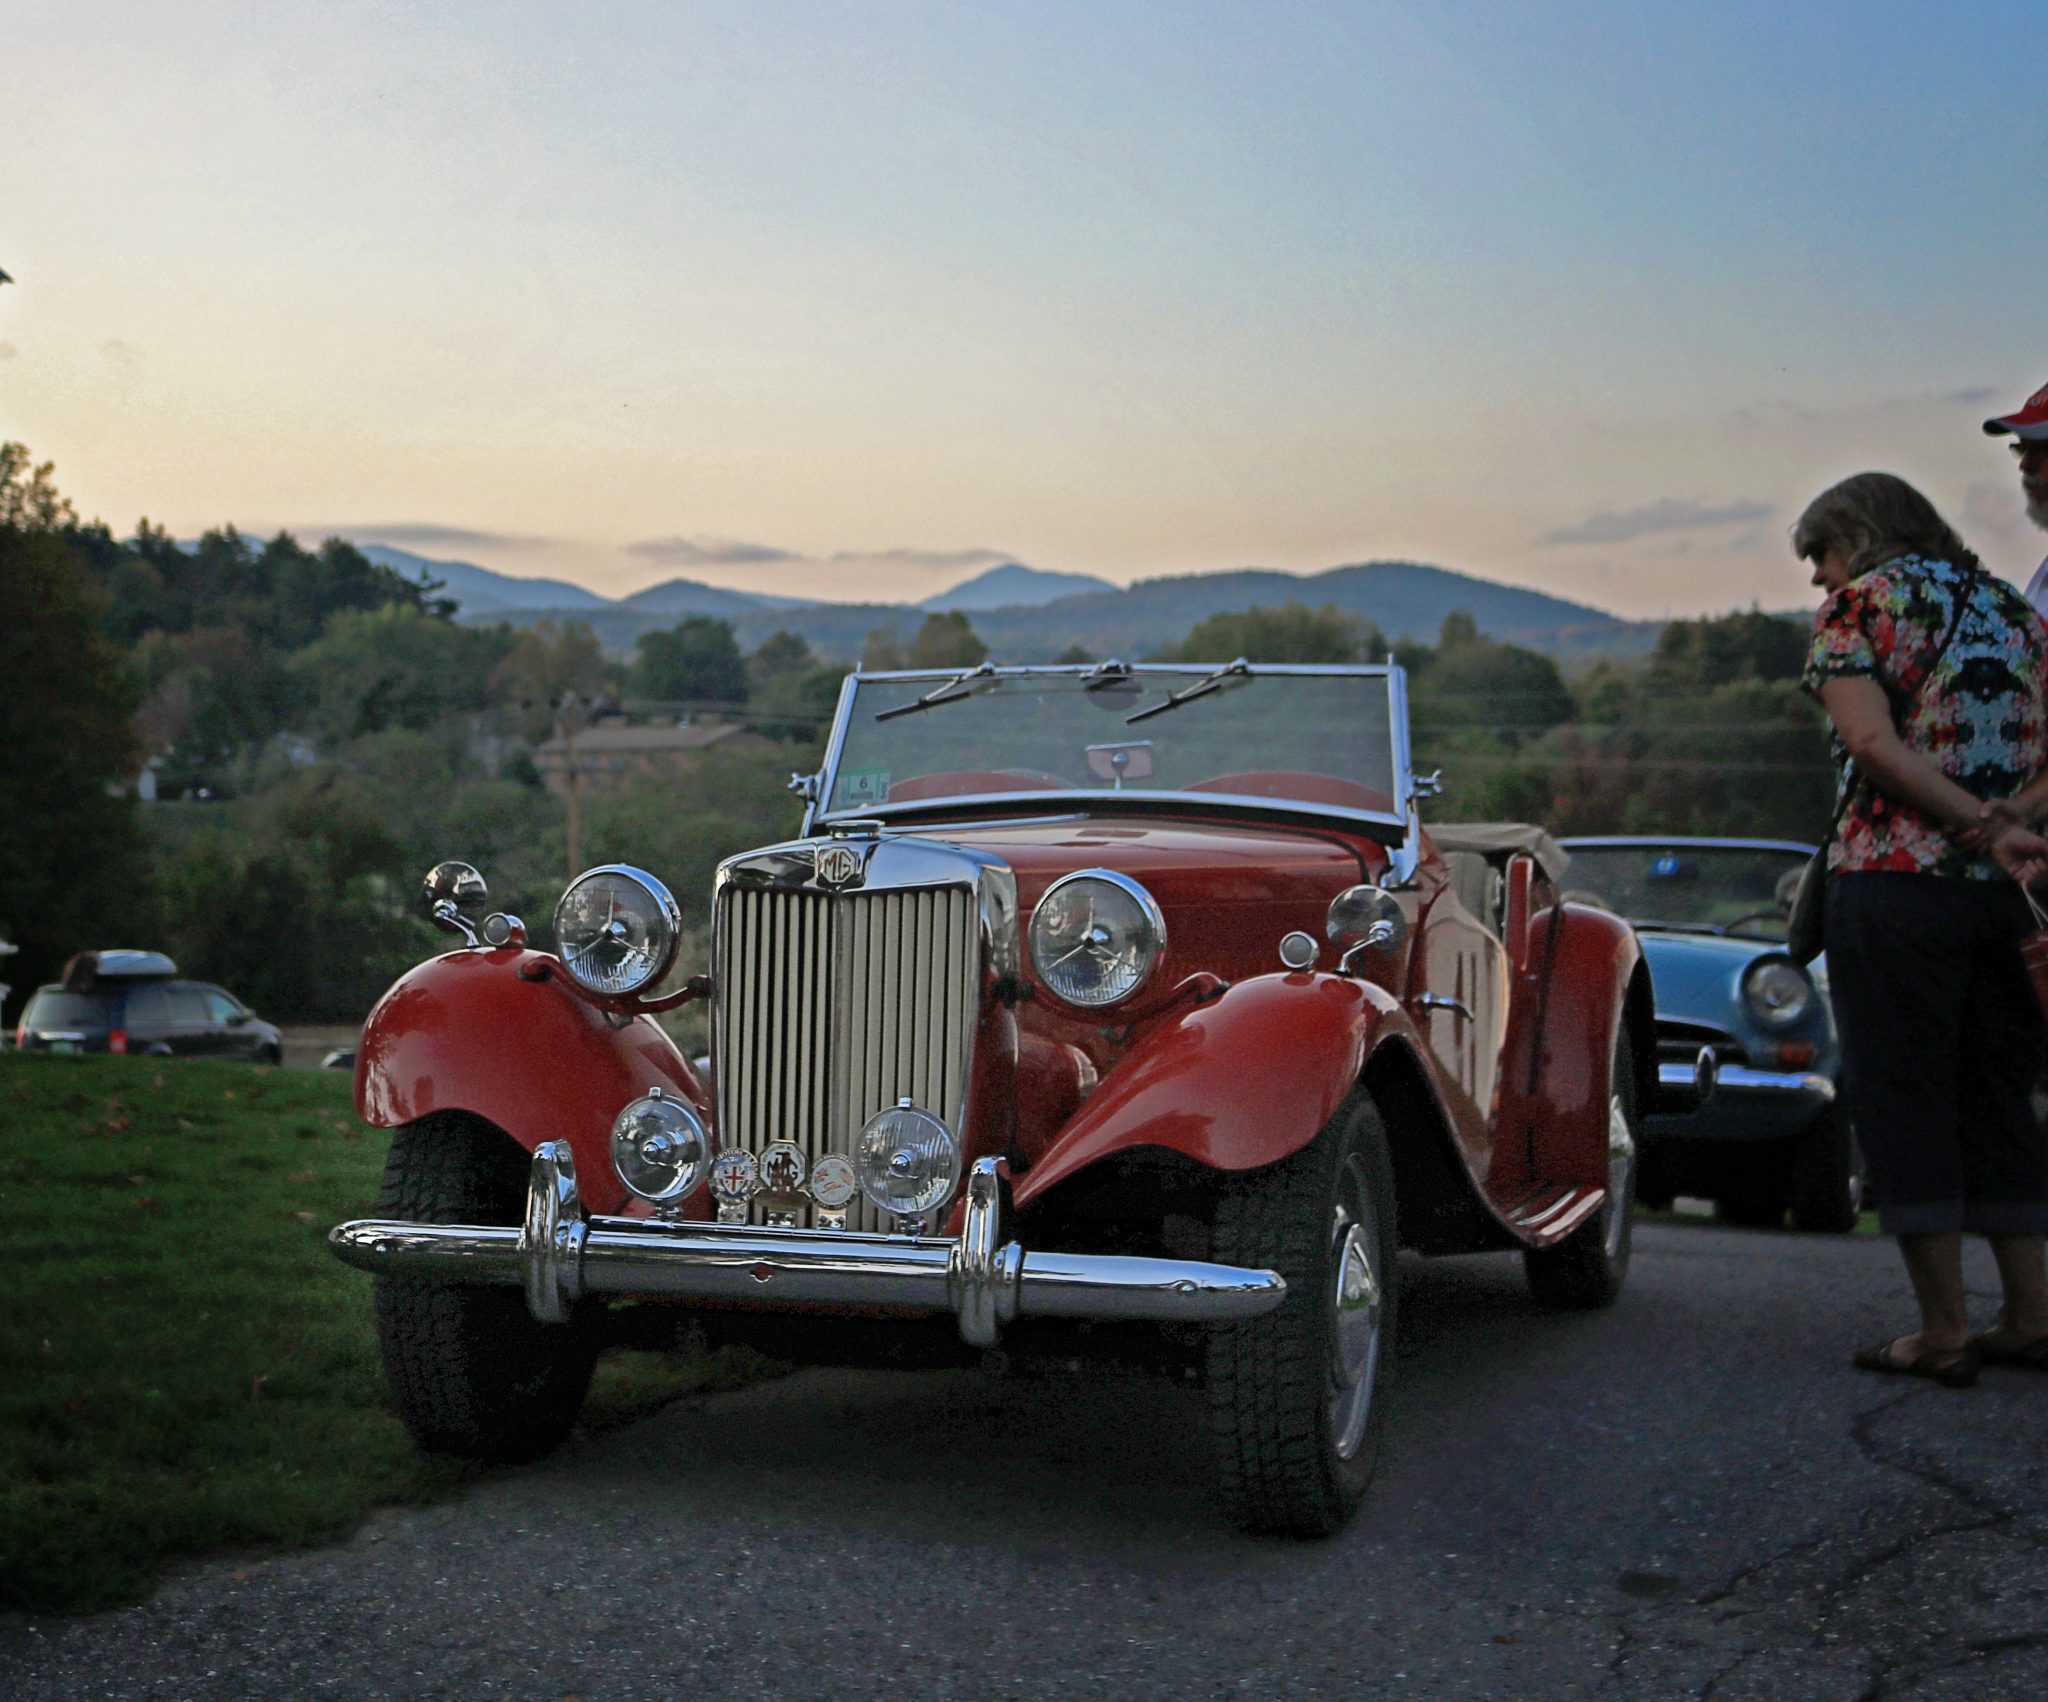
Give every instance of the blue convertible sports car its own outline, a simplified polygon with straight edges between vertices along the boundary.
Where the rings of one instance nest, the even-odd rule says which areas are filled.
[[[1652,974],[1661,1069],[1674,1080],[1689,1076],[1700,1046],[1711,1046],[1720,1066],[1713,1098],[1696,1110],[1646,1118],[1637,1195],[1647,1206],[1667,1206],[1679,1194],[1713,1199],[1728,1222],[1779,1227],[1788,1209],[1797,1228],[1841,1233],[1854,1227],[1862,1204],[1862,1163],[1839,1091],[1840,1053],[1828,998],[1824,958],[1803,969],[1784,954],[1785,920],[1793,887],[1812,847],[1782,841],[1621,837],[1568,839],[1567,898],[1600,904],[1635,924]]]

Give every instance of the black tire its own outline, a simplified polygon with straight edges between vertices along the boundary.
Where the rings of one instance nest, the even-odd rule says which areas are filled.
[[[1282,1306],[1258,1318],[1209,1327],[1206,1344],[1206,1389],[1220,1497],[1233,1520],[1250,1529],[1300,1536],[1327,1536],[1347,1522],[1363,1499],[1377,1460],[1385,1381],[1398,1295],[1394,1185],[1383,1122],[1369,1096],[1355,1093],[1309,1147],[1263,1170],[1228,1178],[1216,1211],[1211,1256],[1227,1264],[1277,1270],[1289,1285]],[[1340,1297],[1340,1282],[1348,1281],[1348,1306]]]
[[[1800,1230],[1819,1233],[1846,1233],[1854,1230],[1861,1216],[1864,1176],[1863,1158],[1847,1112],[1838,1100],[1794,1143],[1788,1189],[1793,1225]]]
[[[267,1046],[258,1051],[255,1057],[255,1062],[260,1065],[274,1067],[281,1066],[282,1060],[281,1047]]]
[[[1648,1152],[1639,1152],[1636,1173],[1635,1199],[1639,1206],[1656,1211],[1671,1210],[1679,1190],[1666,1173],[1666,1167],[1659,1163],[1654,1144]]]
[[[542,1323],[534,1318],[518,1288],[382,1277],[375,1284],[374,1313],[386,1377],[399,1415],[421,1448],[494,1464],[534,1459],[552,1450],[566,1437],[585,1398],[601,1338],[602,1308],[585,1304],[567,1324]],[[485,1121],[459,1113],[437,1113],[396,1129],[378,1201],[378,1215],[415,1222],[517,1224],[523,1219],[530,1159],[510,1137]]]
[[[1791,1161],[1789,1151],[1782,1143],[1757,1144],[1738,1156],[1744,1166],[1742,1176],[1724,1186],[1716,1198],[1716,1215],[1719,1220],[1734,1227],[1777,1230],[1783,1228],[1786,1206],[1788,1173]]]
[[[1609,1196],[1601,1211],[1553,1247],[1524,1250],[1525,1269],[1532,1292],[1540,1304],[1563,1309],[1595,1309],[1613,1304],[1624,1284],[1632,1250],[1633,1206],[1641,1140],[1633,1057],[1625,1027],[1618,1039],[1611,1074],[1609,1117]]]

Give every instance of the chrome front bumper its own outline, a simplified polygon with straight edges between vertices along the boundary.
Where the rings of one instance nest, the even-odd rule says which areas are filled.
[[[1714,1094],[1734,1098],[1757,1097],[1774,1099],[1791,1096],[1809,1098],[1820,1104],[1832,1101],[1836,1095],[1836,1085],[1826,1076],[1815,1072],[1762,1070],[1742,1065],[1721,1065],[1715,1077]],[[1693,1072],[1690,1066],[1667,1062],[1660,1066],[1660,1083],[1668,1088],[1691,1081]]]
[[[532,1313],[542,1321],[561,1321],[578,1299],[591,1295],[653,1296],[773,1307],[824,1304],[955,1312],[963,1338],[974,1346],[993,1346],[1003,1326],[1019,1316],[1172,1321],[1225,1321],[1256,1316],[1278,1307],[1286,1291],[1278,1273],[1196,1261],[1028,1250],[1002,1238],[1000,1186],[995,1160],[980,1159],[970,1172],[962,1233],[958,1240],[590,1216],[582,1209],[568,1143],[550,1140],[534,1152],[525,1224],[517,1228],[356,1219],[330,1231],[330,1245],[342,1261],[375,1274],[522,1286]]]

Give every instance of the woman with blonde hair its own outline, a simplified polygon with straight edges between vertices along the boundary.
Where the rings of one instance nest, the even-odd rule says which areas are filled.
[[[2048,1145],[2029,1098],[2044,1046],[2041,1017],[2017,945],[2033,922],[2009,869],[2032,869],[2048,846],[2014,816],[1986,809],[2020,794],[2048,763],[2048,628],[2016,590],[1991,576],[1919,491],[1891,474],[1862,473],[1822,492],[1797,521],[1792,544],[1826,597],[1817,614],[1803,680],[1832,721],[1843,769],[1840,819],[1829,846],[1824,942],[1850,1105],[1883,1229],[1897,1238],[1922,1316],[1917,1331],[1857,1352],[1856,1366],[1967,1387],[1985,1362],[2048,1368]],[[2002,1280],[2004,1306],[1995,1327],[1970,1335],[1960,1253],[1964,1232],[1987,1237]]]

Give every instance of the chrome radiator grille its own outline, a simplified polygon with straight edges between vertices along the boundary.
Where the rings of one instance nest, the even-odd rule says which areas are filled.
[[[793,1140],[811,1163],[827,1151],[851,1155],[859,1129],[871,1115],[907,1096],[960,1131],[966,1104],[981,966],[977,897],[969,886],[828,893],[732,883],[719,892],[717,927],[716,1093],[721,1145],[758,1152],[775,1139]],[[862,1199],[849,1214],[850,1226],[886,1228]]]

